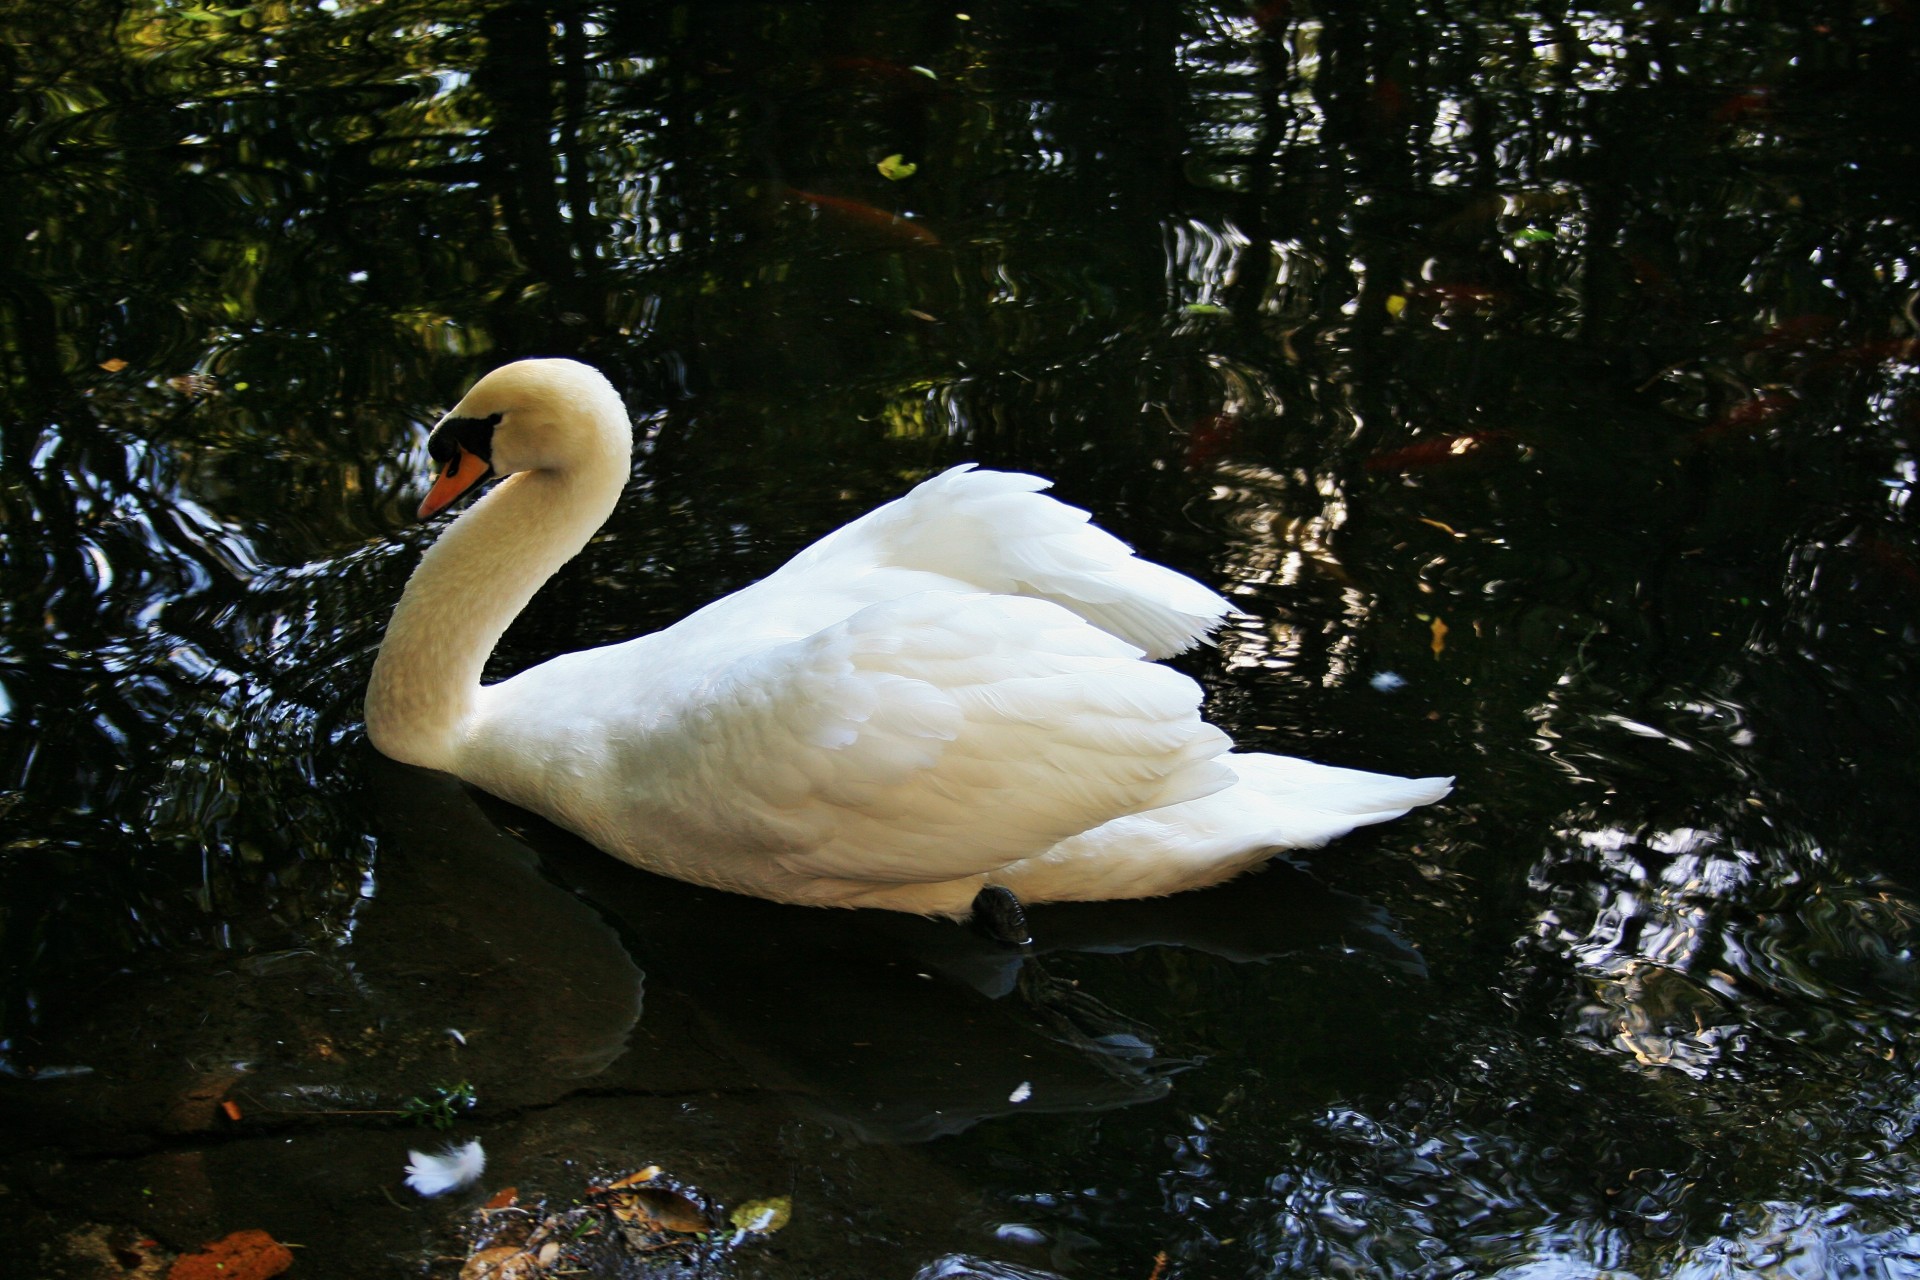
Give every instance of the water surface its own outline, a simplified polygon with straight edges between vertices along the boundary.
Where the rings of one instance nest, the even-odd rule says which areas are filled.
[[[1103,4],[692,5],[325,0],[227,8],[83,0],[7,11],[0,286],[0,1218],[22,1274],[89,1275],[77,1239],[183,1247],[246,1226],[302,1243],[301,1274],[452,1274],[464,1208],[399,1192],[410,1100],[464,1082],[499,1185],[565,1198],[601,1172],[659,1162],[726,1201],[790,1193],[793,1225],[710,1264],[741,1276],[910,1276],[948,1255],[1079,1277],[1314,1276],[1695,1277],[1920,1274],[1914,1170],[1919,594],[1915,15],[1911,5]],[[486,368],[529,353],[578,355],[615,379],[645,439],[622,509],[506,636],[493,673],[668,623],[939,468],[961,461],[1037,472],[1144,553],[1223,589],[1236,609],[1216,648],[1182,660],[1241,744],[1383,771],[1458,775],[1448,802],[1225,888],[1164,902],[1041,910],[1025,957],[932,922],[776,908],[644,877],[510,809],[377,757],[359,730],[359,695],[388,610],[433,530],[413,524],[428,423]]]

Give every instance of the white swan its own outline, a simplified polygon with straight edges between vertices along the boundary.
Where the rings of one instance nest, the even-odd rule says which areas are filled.
[[[378,653],[364,707],[371,742],[391,758],[446,771],[548,818],[630,863],[693,882],[792,903],[876,907],[960,918],[989,885],[1029,902],[1150,896],[1215,884],[1286,848],[1309,847],[1444,796],[1451,778],[1405,779],[1232,750],[1226,735],[1199,719],[1200,688],[1185,676],[1151,661],[1197,644],[1226,612],[1224,599],[1183,575],[1141,560],[1030,476],[956,467],[820,540],[770,576],[653,635],[558,657],[484,688],[481,668],[501,634],[548,577],[579,550],[613,510],[630,472],[631,426],[620,397],[601,374],[577,362],[550,359],[515,362],[484,376],[432,431],[428,448],[443,471],[420,508],[429,517],[493,473],[507,477],[445,529],[409,580]]]

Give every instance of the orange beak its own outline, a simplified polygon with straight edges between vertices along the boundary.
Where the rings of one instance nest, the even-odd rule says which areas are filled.
[[[427,519],[443,510],[488,476],[492,470],[481,458],[457,447],[453,459],[435,481],[418,509],[419,519]]]

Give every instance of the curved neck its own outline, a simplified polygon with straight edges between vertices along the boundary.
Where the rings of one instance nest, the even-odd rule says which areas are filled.
[[[483,667],[502,634],[547,579],[580,550],[613,510],[629,475],[629,440],[608,438],[598,456],[585,457],[566,470],[530,470],[507,477],[453,522],[421,559],[401,596],[376,659],[365,702],[366,726],[374,746],[389,757],[433,768],[453,770],[474,710]]]

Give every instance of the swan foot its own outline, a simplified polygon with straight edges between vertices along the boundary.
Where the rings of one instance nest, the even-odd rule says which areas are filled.
[[[1023,904],[1012,891],[1002,886],[988,885],[979,891],[972,903],[970,922],[993,940],[1021,947],[1030,944],[1032,939]]]

